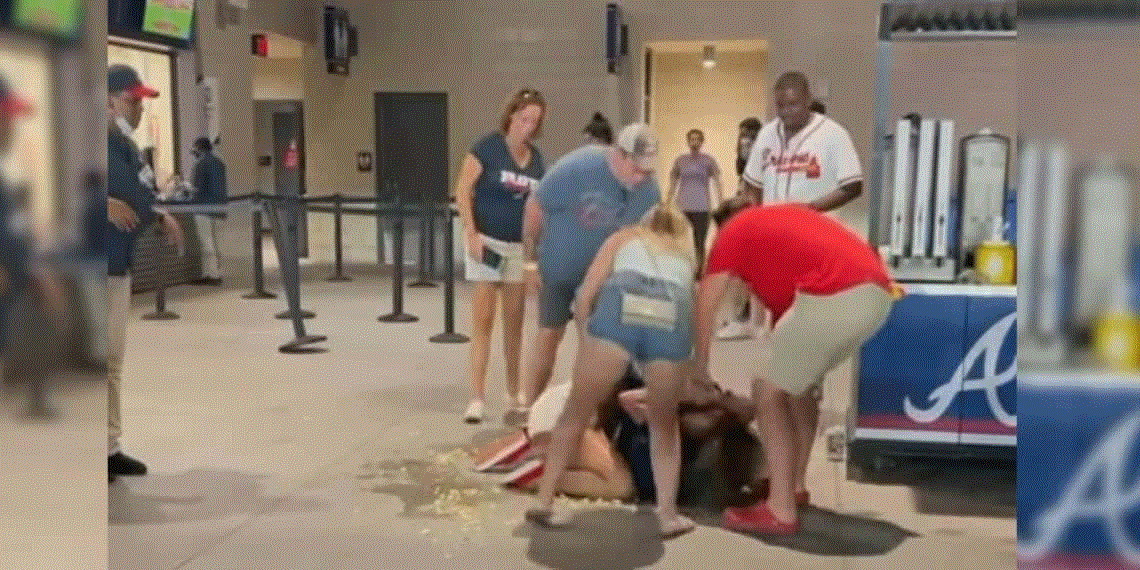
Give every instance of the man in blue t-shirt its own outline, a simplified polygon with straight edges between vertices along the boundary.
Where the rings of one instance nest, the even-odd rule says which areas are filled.
[[[652,175],[657,158],[658,138],[647,124],[632,124],[621,130],[613,146],[588,145],[571,152],[552,166],[527,204],[523,233],[524,253],[528,261],[527,269],[541,276],[539,296],[540,324],[527,385],[526,404],[531,405],[545,389],[553,369],[556,352],[571,314],[571,306],[577,290],[602,244],[618,229],[638,223],[645,214],[660,201],[659,185]]]

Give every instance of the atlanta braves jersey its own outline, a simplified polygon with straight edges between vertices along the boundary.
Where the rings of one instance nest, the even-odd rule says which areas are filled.
[[[853,181],[862,180],[862,173],[859,159],[848,131],[832,119],[814,112],[807,125],[790,139],[785,136],[782,120],[774,120],[763,126],[752,148],[743,176],[749,184],[763,188],[763,204],[792,203],[810,203]]]

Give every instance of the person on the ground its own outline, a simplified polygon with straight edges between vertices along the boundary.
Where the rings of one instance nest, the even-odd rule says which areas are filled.
[[[225,205],[227,196],[227,181],[225,164],[214,152],[214,144],[206,137],[200,137],[194,143],[193,152],[197,160],[192,172],[192,182],[195,192],[192,204]],[[219,227],[226,217],[225,212],[213,212],[206,214],[196,214],[194,218],[202,250],[202,265],[203,273],[202,284],[217,286],[222,284],[218,238]]]
[[[678,501],[682,504],[707,505],[746,493],[747,488],[758,488],[763,474],[759,444],[747,427],[755,415],[753,402],[718,388],[689,381],[686,386],[679,409],[682,441],[682,470]],[[593,421],[583,434],[576,453],[569,459],[566,472],[558,483],[557,493],[578,497],[651,503],[656,502],[647,421],[648,393],[637,367],[631,365],[614,393],[599,409]],[[476,450],[474,458],[476,471],[486,473],[506,473],[502,482],[505,486],[530,492],[537,492],[550,440],[550,431],[555,425],[569,395],[571,384],[567,382],[547,389],[534,405],[526,426]]]
[[[543,155],[531,142],[540,137],[547,104],[541,93],[533,89],[525,88],[513,94],[502,112],[497,129],[479,140],[465,156],[456,185],[456,202],[466,233],[466,277],[476,283],[472,299],[472,333],[469,363],[471,400],[463,419],[471,424],[485,420],[486,376],[491,336],[495,321],[496,302],[501,300],[506,381],[506,395],[508,410],[525,405],[520,390],[520,373],[522,334],[526,294],[522,242],[524,206],[545,173]]]
[[[797,437],[818,413],[818,403],[808,392],[823,382],[826,373],[856,352],[882,326],[901,290],[895,285],[881,259],[869,244],[835,219],[802,204],[755,206],[741,196],[726,202],[716,214],[721,228],[710,253],[706,274],[699,287],[696,312],[695,363],[698,375],[708,379],[711,337],[716,311],[731,281],[737,279],[746,283],[771,313],[775,324],[770,341],[770,354],[759,356],[752,388],[760,419],[759,430],[770,472],[770,493],[766,500],[747,507],[725,510],[724,519],[727,528],[771,534],[792,534],[799,530],[797,507],[810,503],[803,474],[797,467],[810,450]]]
[[[525,405],[516,410],[515,419],[522,419],[527,410],[546,388],[552,373],[558,348],[569,320],[575,294],[602,244],[617,230],[635,224],[660,201],[660,190],[652,174],[657,157],[658,139],[649,125],[639,123],[627,126],[620,132],[613,146],[586,145],[569,153],[552,166],[528,201],[524,223],[523,240],[528,272],[534,273],[539,284],[539,327],[533,347],[527,379]]]
[[[614,395],[598,407],[590,425],[583,433],[575,451],[567,462],[566,471],[558,484],[558,493],[574,496],[610,500],[629,500],[636,494],[628,459],[619,454],[610,440],[611,426],[618,421],[618,397]],[[570,382],[548,388],[535,403],[526,427],[508,435],[479,450],[475,458],[475,470],[486,473],[505,472],[502,485],[531,492],[537,491],[544,468],[551,432],[570,392]]]
[[[731,317],[718,329],[717,338],[723,340],[732,340],[752,338],[755,333],[754,317],[748,291],[742,287],[732,292],[731,299]],[[737,188],[737,196],[747,191],[744,185],[743,175],[752,147],[758,134],[762,127],[760,120],[755,117],[750,117],[740,121],[737,144],[736,172],[738,177]],[[760,201],[758,195],[754,201]]]
[[[580,339],[569,398],[552,435],[536,509],[529,510],[526,517],[536,524],[558,527],[568,523],[568,513],[552,512],[554,493],[566,468],[574,442],[579,441],[599,403],[609,394],[632,361],[644,364],[646,371],[646,418],[651,434],[650,441],[657,502],[656,510],[662,537],[673,537],[692,530],[694,523],[676,511],[681,459],[678,407],[684,380],[690,376],[692,300],[696,262],[691,240],[691,229],[685,217],[667,200],[646,214],[640,225],[615,232],[600,249],[577,293],[573,312]]]
[[[145,464],[123,453],[119,447],[122,432],[120,394],[127,322],[129,317],[131,286],[130,270],[137,237],[153,222],[160,221],[162,231],[181,254],[183,247],[183,235],[180,225],[173,216],[154,207],[156,190],[154,172],[143,163],[141,154],[131,136],[141,121],[144,99],[157,97],[159,92],[143,84],[134,68],[117,63],[108,68],[108,171],[107,226],[108,365],[108,456],[109,478],[113,483],[116,476],[145,475],[147,471]]]
[[[774,103],[779,117],[761,129],[742,177],[752,196],[759,196],[759,203],[766,205],[789,203],[803,204],[816,210],[834,215],[835,211],[861,195],[863,180],[860,162],[849,133],[834,120],[812,109],[824,107],[813,96],[807,78],[800,72],[783,73],[774,86]],[[804,452],[798,457],[797,469],[798,477],[803,478],[806,473],[811,449],[817,436],[819,406],[823,391],[818,387],[811,391],[805,421],[796,424],[798,446]]]
[[[710,212],[718,206],[723,193],[723,183],[719,166],[714,158],[701,151],[704,141],[704,133],[698,129],[691,129],[686,136],[689,152],[681,155],[675,160],[670,176],[670,189],[676,197],[678,205],[688,219],[692,228],[698,271],[703,265],[706,248],[706,239],[710,221]],[[715,182],[715,191],[711,188]]]
[[[602,113],[596,112],[590,121],[583,130],[585,137],[585,144],[589,144],[607,146],[613,144],[613,137],[612,128],[609,122]]]

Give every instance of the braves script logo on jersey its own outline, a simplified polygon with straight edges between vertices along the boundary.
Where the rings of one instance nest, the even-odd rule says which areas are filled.
[[[1051,555],[1063,537],[1076,523],[1101,522],[1115,553],[1132,564],[1140,565],[1140,545],[1126,526],[1128,520],[1140,508],[1140,479],[1134,474],[1129,475],[1128,461],[1140,443],[1140,411],[1122,420],[1089,454],[1068,483],[1053,506],[1040,512],[1032,522],[1035,538],[1031,537],[1019,542],[1019,554],[1023,559],[1036,560]]]
[[[527,176],[506,170],[501,170],[500,183],[509,190],[515,192],[517,198],[521,198],[530,192],[537,188],[539,181]]]
[[[802,171],[808,179],[815,179],[821,177],[821,166],[818,156],[810,152],[804,152],[788,155],[776,155],[772,153],[770,148],[764,148],[762,156],[762,162],[774,168],[776,174],[790,174]]]
[[[1015,357],[1005,370],[999,373],[997,369],[999,353],[1008,335],[1013,331],[1016,320],[1016,313],[1012,313],[995,323],[970,349],[948,382],[932,392],[928,398],[933,404],[927,409],[920,408],[912,403],[909,396],[904,401],[905,412],[910,419],[919,423],[930,423],[943,416],[960,392],[984,391],[992,414],[1002,424],[1011,427],[1016,427],[1016,417],[1007,412],[998,398],[998,388],[1015,379],[1017,371]],[[980,378],[966,378],[981,358],[982,369]]]

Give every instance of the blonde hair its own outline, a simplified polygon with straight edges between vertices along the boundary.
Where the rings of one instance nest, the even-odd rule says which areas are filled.
[[[671,189],[659,203],[644,215],[638,227],[642,236],[648,238],[648,242],[658,249],[679,255],[694,265],[697,259],[692,236],[692,228],[687,218],[672,202]]]

